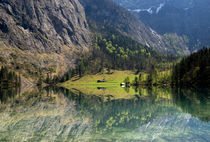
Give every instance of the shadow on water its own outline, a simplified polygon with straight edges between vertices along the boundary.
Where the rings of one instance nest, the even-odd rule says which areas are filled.
[[[176,90],[160,88],[154,88],[150,89],[142,88],[135,88],[135,93],[132,99],[128,99],[124,98],[120,99],[115,99],[113,93],[105,96],[93,95],[88,95],[81,92],[79,90],[73,91],[63,88],[53,88],[47,87],[41,90],[36,90],[16,96],[10,94],[18,94],[17,90],[11,93],[0,90],[1,98],[1,102],[5,102],[0,107],[0,116],[9,115],[8,123],[4,123],[3,117],[0,117],[0,140],[3,137],[10,141],[17,135],[25,135],[25,139],[37,141],[42,140],[62,141],[65,139],[69,140],[82,141],[136,141],[141,140],[150,141],[154,139],[157,141],[167,140],[165,141],[176,140],[181,141],[187,138],[190,141],[208,140],[210,137],[208,134],[210,131],[210,99],[209,90]],[[28,135],[19,132],[19,130],[24,130]],[[130,92],[132,88],[127,88],[126,92]],[[26,125],[29,126],[30,131],[28,131]],[[15,122],[13,118],[19,118]],[[24,119],[20,118],[24,115]],[[9,136],[6,134],[12,134]],[[21,138],[17,139],[21,141]]]

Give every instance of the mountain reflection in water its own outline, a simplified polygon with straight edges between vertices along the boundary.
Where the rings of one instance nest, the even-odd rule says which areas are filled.
[[[210,140],[210,99],[209,90],[196,91],[194,90],[178,90],[154,88],[152,89],[138,89],[137,93],[133,95],[133,99],[114,99],[113,95],[103,96],[87,95],[78,91],[73,93],[72,91],[62,88],[47,88],[43,90],[35,90],[22,94],[9,90],[7,100],[6,98],[7,90],[0,90],[1,101],[0,108],[0,141],[51,141],[100,141],[121,141],[125,142],[136,141],[206,141]]]

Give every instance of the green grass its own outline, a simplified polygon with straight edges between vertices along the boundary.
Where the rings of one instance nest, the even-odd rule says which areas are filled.
[[[59,85],[70,90],[76,93],[81,92],[88,95],[92,95],[105,96],[112,95],[114,99],[121,99],[121,98],[125,99],[129,99],[135,95],[136,94],[135,89],[131,88],[121,88],[120,83],[124,82],[125,78],[129,77],[131,84],[135,79],[135,77],[139,77],[139,75],[134,75],[136,74],[132,71],[125,70],[123,71],[116,70],[112,70],[110,75],[106,72],[108,71],[104,71],[100,73],[93,75],[87,75],[83,77],[80,78],[77,76],[68,81],[67,81]],[[158,74],[157,81],[159,82],[163,82],[168,79],[171,72],[172,71],[165,71],[163,72],[159,72]],[[145,85],[148,74],[144,73],[141,73],[141,80],[140,84],[144,86]],[[104,80],[107,82],[101,83],[97,83],[98,80]],[[107,88],[106,89],[102,90],[96,88],[101,87]],[[142,93],[145,94],[147,93]]]
[[[77,85],[85,85],[101,87],[108,87],[119,86],[120,84],[120,83],[124,82],[125,78],[128,77],[129,77],[131,81],[135,79],[136,76],[139,77],[133,73],[135,72],[129,71],[124,71],[112,70],[110,74],[107,73],[107,71],[93,75],[87,75],[81,78],[77,77],[75,77],[68,81],[62,84],[62,86]],[[107,82],[101,83],[97,83],[97,80],[104,80]]]
[[[79,91],[89,95],[103,95],[101,96],[112,95],[115,99],[124,98],[129,98],[134,97],[135,91],[135,90],[131,88],[127,90],[125,90],[125,88],[120,87],[120,83],[124,82],[125,78],[128,77],[130,78],[130,81],[133,81],[137,75],[134,74],[134,72],[125,70],[127,71],[112,70],[110,74],[107,73],[107,71],[93,75],[87,75],[81,78],[77,77],[75,77],[68,81],[62,84],[61,85],[61,86],[71,90],[71,91],[75,91],[75,92],[79,90]],[[103,80],[103,79],[107,82],[101,83],[97,83],[97,80]],[[107,88],[104,90],[100,90],[96,88],[98,87],[102,87]]]

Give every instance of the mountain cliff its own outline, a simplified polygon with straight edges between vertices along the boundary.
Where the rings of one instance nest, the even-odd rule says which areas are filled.
[[[50,0],[52,1],[44,0],[23,0],[19,1],[13,0],[0,0],[0,38],[1,52],[0,56],[13,65],[12,61],[16,60],[17,68],[24,68],[24,60],[26,59],[25,63],[31,64],[37,68],[42,68],[52,66],[58,66],[64,62],[67,64],[63,65],[64,71],[71,66],[73,66],[74,61],[78,55],[76,55],[77,51],[79,52],[88,51],[91,41],[90,34],[87,23],[85,13],[83,8],[77,0]],[[22,53],[28,53],[25,55]],[[55,68],[56,71],[59,68]]]
[[[70,1],[68,0],[54,0],[50,1],[44,0],[40,1],[33,1],[31,0],[27,1],[5,0],[1,2],[0,8],[1,14],[0,20],[1,36],[7,36],[8,40],[13,44],[21,49],[25,50],[29,50],[39,52],[49,52],[58,51],[64,45],[71,45],[83,47],[88,45],[89,39],[87,24],[85,17],[85,14],[82,7],[77,0]]]

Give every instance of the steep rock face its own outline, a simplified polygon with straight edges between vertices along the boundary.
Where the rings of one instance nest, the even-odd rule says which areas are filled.
[[[29,73],[34,72],[39,69],[49,72],[49,71],[57,74],[61,71],[63,73],[75,65],[75,60],[79,57],[81,52],[85,52],[88,51],[91,43],[91,38],[84,10],[80,3],[76,0],[23,0],[19,1],[15,0],[1,0],[0,3],[0,57],[4,62],[0,61],[1,64],[10,65],[15,69],[28,70]]]
[[[146,45],[154,49],[162,52],[163,53],[174,53],[174,49],[170,49],[172,47],[165,43],[164,39],[165,38],[158,34],[154,30],[147,26],[138,19],[138,17],[127,11],[127,10],[116,4],[111,0],[80,0],[81,4],[84,6],[86,13],[87,17],[92,21],[90,22],[95,22],[97,25],[102,26],[108,27],[108,30],[112,28],[117,30],[123,34],[131,37],[135,40],[144,45]],[[180,46],[179,44],[176,49],[184,51],[187,55],[189,53],[186,45],[185,43]]]
[[[71,1],[67,0],[50,0],[52,1],[44,0],[35,0],[37,1],[29,0],[18,1],[14,0],[3,0],[0,4],[0,36],[8,39],[9,44],[17,47],[23,50],[28,50],[41,53],[46,52],[60,52],[60,48],[64,45],[71,46],[75,46],[81,49],[85,46],[88,46],[90,39],[84,12],[82,7],[78,1],[76,0]]]

